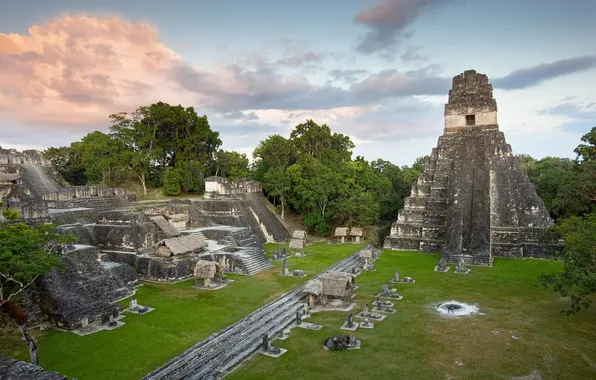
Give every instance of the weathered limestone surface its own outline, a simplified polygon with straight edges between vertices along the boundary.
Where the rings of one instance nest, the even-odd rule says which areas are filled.
[[[31,363],[20,361],[10,358],[6,358],[0,355],[0,379],[5,380],[68,380],[68,377],[56,372],[49,372],[38,366]]]
[[[487,76],[471,70],[453,78],[453,88],[449,94],[449,102],[445,107],[445,129],[418,179],[391,229],[391,234],[385,239],[384,248],[399,250],[419,250],[423,252],[443,252],[449,262],[456,262],[463,254],[467,264],[491,265],[493,256],[522,257],[549,257],[559,245],[545,238],[545,231],[553,223],[535,189],[521,168],[518,157],[514,156],[496,122],[497,108]]]
[[[41,279],[39,286],[41,292],[39,302],[42,309],[56,325],[69,329],[80,327],[81,318],[88,317],[91,324],[100,320],[101,314],[109,311],[111,303],[132,294],[137,277],[134,268],[123,263],[107,262],[102,262],[99,251],[96,247],[76,245],[74,249],[62,253],[62,261],[65,266],[64,272],[56,268]]]

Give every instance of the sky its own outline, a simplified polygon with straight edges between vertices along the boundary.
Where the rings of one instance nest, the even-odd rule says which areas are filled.
[[[370,160],[381,158],[399,165],[411,165],[416,158],[430,154],[444,128],[443,112],[452,78],[470,68],[488,76],[497,102],[499,126],[516,154],[528,154],[539,159],[547,156],[574,157],[573,149],[596,123],[596,2],[592,0],[305,0],[290,2],[267,0],[116,0],[0,0],[0,146],[4,148],[35,149],[68,145],[94,130],[109,131],[109,115],[160,101],[194,107],[199,115],[207,115],[211,128],[219,132],[224,148],[251,155],[258,143],[274,133],[287,137],[295,126],[309,119],[326,124],[335,132],[346,134],[357,144],[354,153]]]

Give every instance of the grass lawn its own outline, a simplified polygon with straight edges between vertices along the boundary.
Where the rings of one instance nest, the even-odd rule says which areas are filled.
[[[138,289],[136,294],[139,304],[155,307],[155,311],[145,315],[126,314],[124,326],[111,331],[103,331],[82,337],[73,333],[56,331],[34,332],[39,341],[40,364],[46,369],[82,380],[137,380],[211,334],[237,321],[256,309],[303,282],[332,264],[357,251],[361,245],[329,245],[325,243],[317,243],[306,247],[307,257],[288,259],[290,270],[303,269],[310,276],[303,279],[279,276],[281,262],[275,262],[276,268],[253,276],[229,275],[234,282],[221,290],[205,291],[193,289],[194,279],[176,284],[161,284],[147,283]],[[0,333],[0,354],[28,361],[28,353],[15,328]],[[279,245],[268,244],[264,247],[268,253]],[[122,303],[123,307],[128,304],[127,300]]]
[[[467,276],[453,273],[454,267],[447,273],[433,272],[439,255],[385,251],[376,264],[377,271],[365,273],[357,278],[357,307],[351,312],[358,313],[366,301],[370,305],[382,284],[391,279],[395,268],[400,269],[401,275],[414,277],[416,284],[398,284],[398,291],[405,299],[395,302],[398,312],[377,323],[373,330],[359,329],[354,333],[362,342],[362,349],[350,351],[323,351],[322,340],[330,335],[350,333],[339,328],[347,316],[348,312],[327,312],[315,314],[309,321],[325,325],[320,331],[293,329],[288,340],[273,341],[273,345],[290,350],[277,360],[258,354],[226,378],[235,380],[260,379],[473,379],[510,379],[514,376],[528,375],[535,369],[541,372],[542,379],[596,379],[596,312],[592,310],[573,316],[566,316],[559,313],[564,300],[535,286],[538,274],[559,270],[562,264],[551,261],[529,259],[525,260],[496,258],[492,268],[473,268]],[[482,315],[455,318],[439,317],[432,307],[439,303],[454,300],[478,305]]]

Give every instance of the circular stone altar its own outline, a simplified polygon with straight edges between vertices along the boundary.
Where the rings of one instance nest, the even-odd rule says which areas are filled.
[[[448,301],[450,302],[445,302],[438,305],[436,309],[439,313],[443,315],[456,316],[464,316],[476,314],[479,314],[479,310],[477,306],[459,302],[457,301]]]

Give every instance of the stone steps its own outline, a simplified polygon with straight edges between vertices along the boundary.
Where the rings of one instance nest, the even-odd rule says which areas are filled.
[[[290,238],[290,234],[282,223],[278,218],[267,206],[269,203],[261,193],[249,193],[244,195],[244,199],[248,202],[249,207],[256,215],[260,223],[262,223],[269,234],[273,236],[275,242],[287,242]]]
[[[58,191],[60,187],[53,178],[49,172],[50,168],[38,165],[21,165],[21,177],[24,183],[31,192],[32,195],[36,198],[42,198],[46,194]]]
[[[296,311],[303,307],[306,298],[302,292],[304,288],[303,284],[266,305],[239,321],[193,346],[178,357],[172,359],[162,367],[152,372],[142,379],[147,380],[187,380],[212,379],[224,376],[230,372],[253,354],[258,351],[262,341],[263,334],[268,333],[270,337],[281,331],[294,322]],[[359,266],[359,252],[331,266],[327,269],[351,273],[351,268]]]

